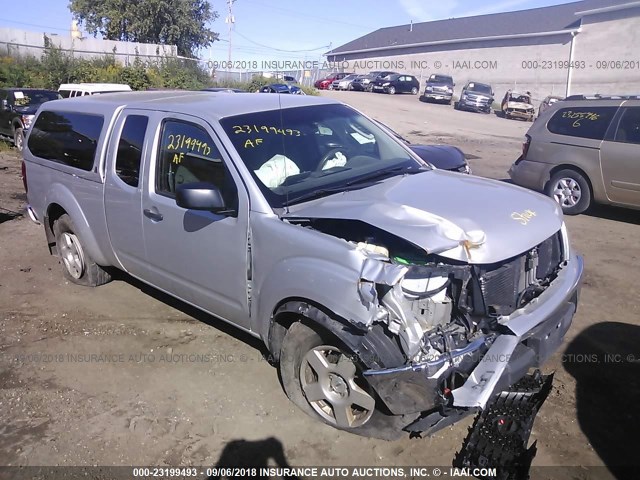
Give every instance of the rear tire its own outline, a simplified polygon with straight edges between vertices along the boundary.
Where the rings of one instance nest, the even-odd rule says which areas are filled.
[[[416,95],[418,92],[418,88],[414,87],[413,87],[411,91],[412,96],[413,95]]]
[[[24,147],[24,132],[23,128],[15,128],[14,133],[14,144],[16,148],[19,152],[22,152]]]
[[[571,215],[576,215],[582,213],[588,209],[591,203],[591,189],[588,182],[583,175],[576,171],[571,169],[565,169],[555,173],[545,187],[545,193],[557,202],[561,207],[564,214]]]
[[[65,278],[74,283],[79,285],[95,287],[106,283],[111,280],[111,275],[94,261],[88,254],[76,232],[76,229],[70,217],[66,213],[54,221],[53,230],[55,237],[58,256],[62,265]]]
[[[320,329],[316,330],[300,322],[296,322],[289,329],[284,338],[281,351],[279,368],[283,387],[289,399],[308,415],[338,429],[359,435],[390,440],[402,437],[402,417],[384,414],[378,407],[380,403],[375,394],[362,375],[362,366],[359,360],[335,337]]]

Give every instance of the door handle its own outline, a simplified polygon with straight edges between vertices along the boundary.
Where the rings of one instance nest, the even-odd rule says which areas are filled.
[[[144,209],[143,212],[145,216],[149,218],[153,221],[158,222],[163,220],[163,215],[156,210],[155,207],[152,209]]]

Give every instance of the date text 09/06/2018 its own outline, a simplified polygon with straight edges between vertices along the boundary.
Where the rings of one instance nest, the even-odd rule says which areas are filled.
[[[365,478],[418,478],[459,477],[480,476],[484,478],[496,477],[498,468],[492,467],[462,467],[422,467],[417,467],[243,467],[134,467],[132,471],[133,477],[167,477],[178,476],[182,478],[203,475],[210,477],[242,478],[269,477],[291,477],[329,479],[360,477]]]

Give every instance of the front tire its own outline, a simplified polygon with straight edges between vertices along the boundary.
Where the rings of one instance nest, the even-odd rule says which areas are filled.
[[[402,434],[400,422],[401,417],[387,415],[377,408],[376,395],[363,377],[360,362],[339,340],[332,335],[312,328],[300,322],[296,322],[288,330],[283,341],[280,357],[280,374],[284,390],[291,401],[307,414],[335,428],[359,435],[388,439],[399,438]]]
[[[388,93],[391,95],[394,95],[396,92],[396,90],[394,86],[390,86],[388,89]]]
[[[55,237],[58,256],[63,267],[63,273],[66,279],[78,285],[89,286],[95,287],[106,283],[111,280],[111,275],[95,262],[89,255],[77,234],[76,229],[70,217],[66,213],[54,221],[53,230]]]
[[[591,189],[588,182],[581,174],[574,170],[569,169],[565,169],[554,174],[546,186],[545,193],[557,202],[561,207],[564,213],[568,215],[576,215],[582,213],[588,209],[591,203]]]
[[[14,144],[16,148],[19,152],[22,152],[24,147],[24,132],[23,128],[15,128],[14,133]]]

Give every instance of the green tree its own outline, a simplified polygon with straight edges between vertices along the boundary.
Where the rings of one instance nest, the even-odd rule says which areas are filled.
[[[218,34],[207,28],[207,24],[219,16],[213,11],[208,0],[71,0],[68,6],[74,17],[91,34],[95,36],[100,33],[105,39],[176,45],[179,55],[194,57],[197,50],[208,46],[218,38]]]

